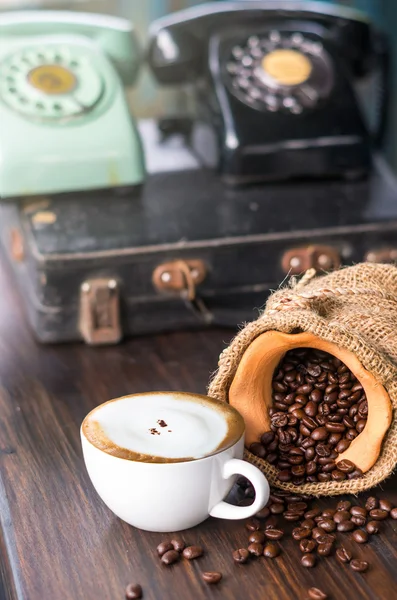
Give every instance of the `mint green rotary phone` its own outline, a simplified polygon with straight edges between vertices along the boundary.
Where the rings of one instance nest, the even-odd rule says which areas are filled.
[[[128,21],[110,16],[58,11],[25,11],[0,14],[0,199],[75,191],[134,186],[144,181],[144,161],[140,139],[125,98],[123,84],[132,84],[139,68],[140,57],[132,26]]]

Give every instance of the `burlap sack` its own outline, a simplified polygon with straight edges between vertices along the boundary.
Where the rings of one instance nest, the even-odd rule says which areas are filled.
[[[397,406],[397,268],[391,265],[371,264],[360,264],[320,277],[314,277],[315,273],[310,270],[300,282],[291,287],[280,289],[270,297],[261,316],[242,330],[220,356],[219,367],[210,384],[208,392],[209,396],[228,402],[228,392],[243,354],[256,337],[267,331],[274,330],[286,333],[310,332],[322,339],[334,343],[354,353],[365,368],[372,373],[388,392],[393,408],[393,421],[384,439],[380,454],[374,466],[360,478],[336,482],[311,483],[295,486],[291,483],[282,483],[276,478],[277,469],[246,450],[245,458],[263,471],[272,485],[286,490],[317,495],[332,495],[346,493],[356,493],[372,487],[390,475],[397,461],[397,420],[395,414]]]

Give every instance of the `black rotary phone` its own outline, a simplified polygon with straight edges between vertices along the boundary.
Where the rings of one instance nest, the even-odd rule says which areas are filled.
[[[378,143],[383,133],[386,113],[388,57],[385,38],[372,27],[362,14],[350,9],[322,6],[306,3],[261,2],[257,1],[210,3],[177,12],[152,23],[149,62],[157,81],[164,84],[194,83],[197,116],[187,136],[191,147],[204,165],[218,168],[224,180],[231,185],[262,180],[312,176],[316,177],[335,176],[358,177],[370,171],[372,147]],[[362,113],[355,89],[356,82],[376,71],[380,76],[377,131],[371,132]]]

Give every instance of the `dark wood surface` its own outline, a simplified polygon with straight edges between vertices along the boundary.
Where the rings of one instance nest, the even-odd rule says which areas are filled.
[[[281,543],[283,554],[275,560],[260,559],[244,566],[234,565],[231,556],[232,550],[247,544],[247,534],[243,523],[211,519],[183,535],[186,542],[204,545],[205,557],[190,563],[185,561],[170,568],[161,565],[155,551],[157,545],[166,535],[139,531],[120,521],[100,501],[90,483],[84,467],[79,440],[79,426],[86,413],[96,405],[110,398],[129,393],[152,390],[179,390],[204,392],[211,372],[215,369],[218,355],[233,332],[224,330],[164,335],[131,340],[117,347],[94,349],[79,345],[46,347],[36,345],[26,326],[7,274],[0,269],[0,479],[0,574],[2,581],[0,598],[34,600],[123,600],[126,583],[139,582],[143,586],[145,600],[199,600],[203,599],[248,600],[306,599],[308,587],[315,585],[326,591],[335,600],[367,599],[392,600],[397,597],[397,520],[383,523],[383,532],[364,547],[348,541],[357,557],[364,557],[371,563],[368,573],[361,575],[338,563],[335,557],[321,560],[315,569],[304,569],[299,563],[300,554],[297,544],[288,536]],[[225,576],[219,585],[211,587],[202,582],[200,574],[204,570],[221,570]],[[397,503],[397,480],[395,476],[377,493]],[[335,498],[318,502],[322,506],[335,506]],[[137,493],[143,493],[137,480]]]

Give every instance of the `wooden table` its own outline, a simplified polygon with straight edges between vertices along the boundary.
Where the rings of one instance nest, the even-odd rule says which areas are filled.
[[[133,392],[153,390],[180,390],[204,392],[210,374],[216,367],[218,354],[232,335],[232,331],[218,330],[195,333],[182,333],[135,339],[116,347],[94,349],[79,345],[44,347],[35,344],[22,318],[18,302],[7,275],[0,270],[0,514],[2,527],[0,533],[0,598],[34,600],[123,600],[125,585],[130,582],[139,582],[144,587],[144,600],[196,600],[205,599],[246,600],[271,600],[304,599],[308,588],[315,585],[327,591],[333,600],[372,599],[392,600],[397,597],[397,521],[383,523],[383,532],[364,547],[353,545],[356,556],[367,557],[371,567],[367,574],[361,575],[338,563],[335,557],[321,560],[317,567],[309,570],[301,567],[299,546],[289,536],[282,541],[283,554],[275,560],[259,559],[244,566],[234,564],[230,555],[234,549],[247,545],[247,534],[243,523],[211,519],[184,535],[187,542],[204,545],[206,553],[202,559],[189,563],[185,561],[170,568],[161,565],[155,551],[157,544],[168,536],[139,531],[120,521],[100,501],[91,485],[84,467],[79,440],[79,427],[84,415],[96,405],[110,398]],[[209,587],[201,581],[200,572],[211,569],[223,571],[224,579],[218,586]],[[397,480],[395,476],[378,493],[397,504]],[[321,506],[335,506],[336,500],[320,501]],[[142,493],[137,480],[137,493]]]

